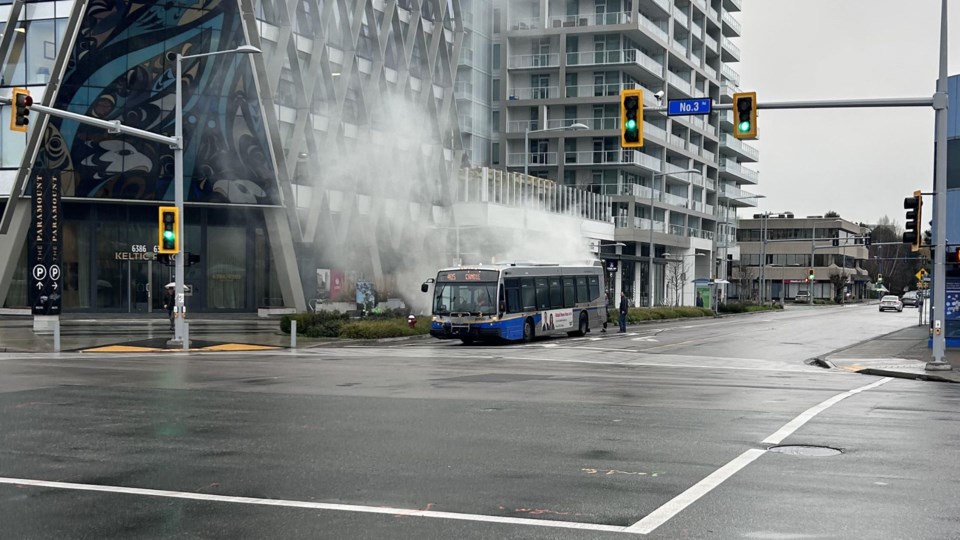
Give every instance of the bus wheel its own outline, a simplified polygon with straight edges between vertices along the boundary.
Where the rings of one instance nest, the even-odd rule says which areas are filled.
[[[523,335],[522,342],[530,342],[534,337],[534,327],[532,321],[528,319],[525,322],[523,328]]]
[[[583,336],[589,331],[588,318],[586,313],[581,313],[578,326],[578,330],[574,331],[568,332],[568,336],[575,337]]]

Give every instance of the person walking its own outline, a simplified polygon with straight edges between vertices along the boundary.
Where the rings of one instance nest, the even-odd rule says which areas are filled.
[[[174,318],[175,294],[175,287],[171,285],[166,286],[165,290],[163,308],[167,311],[170,324],[169,328],[171,331],[175,329]]]
[[[621,292],[620,298],[619,311],[619,333],[626,333],[626,321],[629,307],[627,298],[624,292]]]

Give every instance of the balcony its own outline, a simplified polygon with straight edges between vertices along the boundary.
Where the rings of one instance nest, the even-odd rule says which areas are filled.
[[[704,35],[702,27],[695,22],[691,21],[690,26],[690,30],[694,37],[702,40]]]
[[[724,62],[739,62],[741,57],[741,51],[729,38],[725,37],[721,38],[722,52],[721,57]]]
[[[645,199],[649,201],[652,198],[659,200],[661,192],[658,190],[651,189],[650,187],[632,183],[622,184],[620,194],[622,195],[631,196],[637,199]]]
[[[707,73],[710,78],[714,79],[718,79],[718,71],[709,65],[705,64],[703,66],[704,71]]]
[[[673,206],[683,208],[690,208],[690,201],[685,197],[672,194],[668,193],[662,193],[661,200],[664,203]]]
[[[683,78],[675,73],[667,71],[667,81],[679,90],[689,97],[693,96],[691,84]]]
[[[687,58],[687,47],[686,43],[677,41],[673,41],[671,44],[671,48],[682,58]]]
[[[727,199],[727,206],[734,207],[744,207],[751,206],[756,207],[759,203],[756,195],[752,193],[744,191],[734,186],[727,184],[722,184],[718,193],[718,199]]]
[[[660,160],[651,156],[636,151],[616,149],[618,150],[589,151],[578,151],[564,152],[564,163],[568,165],[635,165],[656,172],[660,172]]]
[[[736,37],[740,37],[742,29],[741,24],[728,13],[724,12],[722,16],[722,30],[724,36]]]
[[[711,7],[710,7],[708,11],[709,15],[711,19],[717,22],[719,22],[721,19],[719,12],[715,9]]]
[[[629,23],[629,13],[623,12],[614,12],[612,13],[606,13],[582,15],[552,16],[548,18],[547,28],[566,28],[577,27],[598,26],[617,25]]]
[[[717,40],[712,37],[708,35],[705,38],[705,42],[708,50],[714,53],[720,52],[718,49],[719,45]]]
[[[642,66],[657,78],[662,78],[664,69],[662,64],[636,49],[628,49],[624,50],[567,53],[566,57],[568,66],[587,66],[633,65]]]
[[[688,16],[680,9],[674,6],[673,13],[673,17],[681,26],[688,27],[689,23]]]
[[[507,167],[523,167],[527,165],[531,167],[538,166],[557,166],[557,152],[540,152],[536,153],[511,153],[507,155]],[[530,161],[525,161],[526,158]]]
[[[564,97],[568,98],[585,97],[608,97],[606,96],[618,97],[623,89],[640,89],[644,91],[644,104],[652,106],[659,106],[658,102],[653,96],[654,92],[640,85],[633,83],[612,83],[608,84],[600,84],[569,86],[565,87]]]
[[[618,228],[633,228],[641,230],[653,230],[654,232],[665,233],[667,232],[667,227],[666,223],[659,221],[652,221],[646,218],[622,216],[615,216],[615,226]]]
[[[525,69],[554,68],[559,67],[560,63],[560,57],[559,53],[544,53],[540,54],[517,55],[509,57],[508,65],[510,69]]]
[[[641,14],[639,17],[640,26],[645,29],[664,42],[669,42],[669,37],[666,31],[662,29],[659,25]]]
[[[554,85],[549,87],[514,88],[510,88],[510,94],[507,101],[532,100],[537,100],[554,99],[559,98],[559,88]]]
[[[721,138],[721,143],[722,147],[727,149],[738,155],[742,161],[755,162],[759,160],[759,151],[728,134],[724,134]]]
[[[546,124],[546,129],[560,129],[573,124],[578,123],[588,126],[590,130],[619,130],[619,117],[585,117],[587,118],[563,119],[558,119],[548,120]],[[570,132],[566,135],[570,136]],[[527,122],[520,122],[524,124]]]
[[[661,8],[664,14],[669,14],[671,10],[670,8],[670,4],[669,0],[652,0],[653,4]]]
[[[521,30],[540,29],[544,28],[544,21],[539,17],[531,17],[527,18],[522,18],[515,21],[512,26],[512,30]]]
[[[733,83],[733,86],[740,86],[740,75],[734,70],[726,64],[721,65],[721,74],[724,79],[729,82]]]
[[[721,172],[726,173],[727,176],[731,176],[740,183],[758,184],[759,178],[758,172],[744,167],[732,159],[724,158],[721,164]]]
[[[723,0],[723,9],[726,11],[734,11],[738,12],[742,10],[742,0]]]

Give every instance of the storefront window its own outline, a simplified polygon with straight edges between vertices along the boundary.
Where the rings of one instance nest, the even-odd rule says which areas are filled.
[[[246,281],[246,227],[215,226],[211,225],[207,229],[208,241],[207,257],[209,262],[207,266],[207,303],[209,309],[244,309],[246,305],[245,285]]]

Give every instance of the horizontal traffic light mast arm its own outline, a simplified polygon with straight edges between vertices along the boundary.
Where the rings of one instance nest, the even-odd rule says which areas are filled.
[[[178,146],[178,141],[176,137],[165,136],[140,129],[123,125],[119,120],[109,121],[38,104],[35,101],[30,107],[31,110],[62,118],[70,119],[78,122],[103,128],[112,133],[121,133],[127,135],[135,136],[156,142],[167,144],[173,147]],[[11,105],[12,99],[8,97],[0,97],[0,104]]]
[[[842,100],[828,100],[781,102],[766,102],[758,101],[756,105],[757,109],[806,109],[829,108],[859,108],[882,107],[915,107],[934,106],[938,100],[936,95],[929,97],[903,98],[852,99]],[[712,110],[733,110],[734,103],[721,104],[713,103]],[[668,112],[669,107],[665,106],[644,107],[644,112]]]

